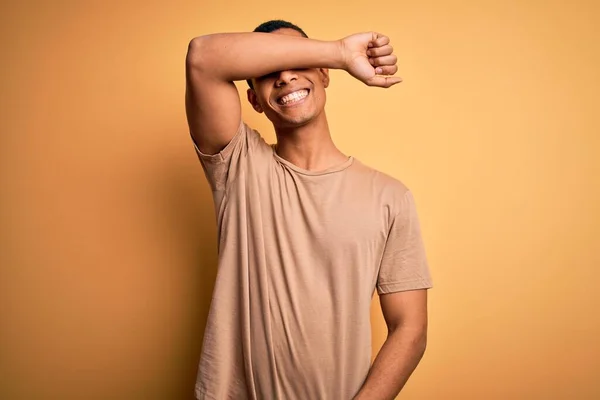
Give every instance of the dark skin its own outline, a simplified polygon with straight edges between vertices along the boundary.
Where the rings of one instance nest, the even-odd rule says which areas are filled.
[[[396,59],[388,37],[374,32],[359,33],[337,41],[327,42],[303,38],[300,33],[292,29],[282,29],[271,34],[246,33],[242,34],[219,34],[196,38],[190,44],[186,66],[187,75],[186,108],[191,134],[203,153],[214,154],[223,149],[234,136],[241,119],[241,106],[234,80],[252,79],[253,88],[247,91],[248,99],[255,111],[265,114],[273,124],[278,140],[276,151],[280,156],[301,168],[309,170],[323,170],[343,162],[348,158],[332,142],[325,111],[326,89],[329,85],[329,68],[344,70],[360,81],[370,86],[388,88],[402,81],[393,75],[397,72]],[[355,397],[356,400],[378,399],[394,399],[403,387],[421,359],[426,347],[427,317],[427,290],[414,290],[380,295],[381,308],[388,328],[388,336],[377,356],[362,387]],[[285,103],[282,99],[291,93],[302,94],[301,100]]]
[[[260,113],[264,113],[274,126],[277,137],[276,151],[280,156],[301,167],[308,170],[316,170],[325,169],[333,165],[343,163],[347,158],[335,145],[332,141],[325,111],[326,94],[325,90],[329,85],[329,68],[305,68],[279,71],[253,79],[253,88],[247,90],[248,100],[255,110]],[[309,90],[309,95],[301,104],[290,107],[284,107],[277,103],[277,99],[282,95],[301,88]],[[292,29],[282,29],[273,33],[277,35],[286,35],[302,37],[300,33]]]

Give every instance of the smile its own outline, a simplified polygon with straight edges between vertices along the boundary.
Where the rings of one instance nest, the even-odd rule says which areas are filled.
[[[286,106],[287,105],[292,105],[299,102],[305,98],[306,98],[309,92],[309,90],[305,89],[302,89],[295,91],[284,96],[278,99],[278,104]]]

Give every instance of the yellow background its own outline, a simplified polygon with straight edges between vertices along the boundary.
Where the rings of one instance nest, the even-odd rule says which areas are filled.
[[[377,30],[392,37],[404,83],[388,91],[365,87],[341,71],[333,71],[327,110],[335,142],[345,152],[402,180],[415,192],[435,285],[430,294],[429,350],[402,395],[402,399],[592,400],[600,398],[600,243],[600,4],[593,1],[466,1],[450,0],[355,2],[296,1],[160,2],[123,0],[118,2],[30,1],[2,5],[0,32],[2,66],[0,104],[1,152],[0,399],[16,399],[191,399],[204,326],[216,271],[216,231],[210,193],[189,139],[184,110],[184,57],[191,37],[218,31],[247,31],[266,19],[284,18],[298,24],[315,38],[336,39],[357,31]],[[274,137],[269,122],[244,105],[245,119],[272,141]],[[385,326],[374,302],[374,351],[385,340]]]

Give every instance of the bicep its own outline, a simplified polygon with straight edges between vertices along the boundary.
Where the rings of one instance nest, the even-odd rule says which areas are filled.
[[[185,96],[186,114],[190,132],[200,151],[206,154],[215,154],[222,150],[232,139],[235,135],[239,126],[241,118],[241,108],[240,99],[234,82],[224,81],[213,77],[209,74],[204,72],[195,56],[191,56],[192,44],[190,44],[190,50],[186,59],[186,92]]]
[[[398,328],[408,329],[423,330],[427,329],[427,289],[419,289],[417,290],[410,290],[384,294],[380,295],[380,302],[383,315],[389,330],[392,331]]]

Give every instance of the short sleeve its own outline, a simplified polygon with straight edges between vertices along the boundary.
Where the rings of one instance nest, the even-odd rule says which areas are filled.
[[[213,192],[223,192],[236,177],[242,173],[248,166],[248,159],[251,157],[254,163],[263,164],[267,160],[272,159],[272,148],[263,139],[258,132],[252,129],[241,120],[236,134],[223,150],[213,155],[203,154],[194,142],[196,152],[199,158],[210,186]]]
[[[390,227],[379,271],[377,282],[377,290],[379,294],[420,289],[427,289],[433,287],[424,247],[415,202],[411,192],[407,191],[399,202],[399,207]]]

